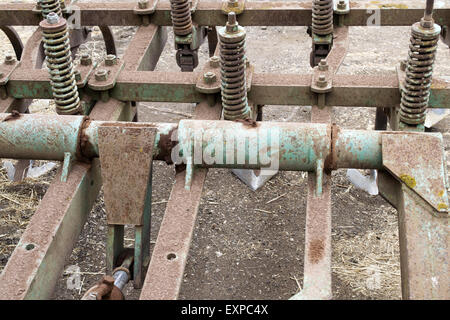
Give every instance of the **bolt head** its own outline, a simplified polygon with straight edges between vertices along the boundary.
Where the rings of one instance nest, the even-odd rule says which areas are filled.
[[[346,2],[344,0],[340,0],[338,3],[337,8],[342,10],[346,9]]]
[[[318,79],[317,84],[318,87],[322,87],[322,88],[327,86],[327,83],[325,75],[320,75]]]
[[[148,6],[149,1],[147,0],[139,0],[138,5],[139,9],[146,9]]]
[[[83,54],[81,58],[81,65],[86,66],[91,65],[92,63],[92,59],[90,55],[88,54]]]
[[[211,84],[215,82],[216,81],[216,77],[215,73],[211,72],[206,72],[204,75],[204,82],[208,84]]]
[[[79,70],[75,70],[74,75],[75,75],[75,79],[77,82],[81,80],[81,74]]]
[[[16,60],[15,59],[13,56],[9,55],[5,57],[5,64],[10,65],[14,64]]]
[[[326,71],[330,68],[329,67],[326,60],[324,59],[322,59],[319,64],[319,70],[322,71]]]
[[[400,69],[403,71],[405,71],[407,66],[407,60],[401,60],[400,63]]]
[[[106,81],[107,79],[108,72],[107,71],[103,69],[100,69],[96,71],[95,75],[95,79],[98,81]]]
[[[220,58],[218,56],[214,56],[209,59],[210,68],[211,67],[216,68],[220,66]]]
[[[112,66],[116,64],[117,62],[117,57],[115,55],[111,54],[109,55],[107,55],[105,59],[105,65],[108,66]]]

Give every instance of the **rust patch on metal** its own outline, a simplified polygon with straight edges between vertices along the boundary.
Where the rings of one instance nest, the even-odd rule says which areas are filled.
[[[248,126],[254,128],[258,127],[258,125],[257,121],[256,121],[252,119],[237,119],[233,121],[238,122],[244,124],[242,125]]]
[[[309,261],[314,264],[318,263],[322,258],[323,256],[325,247],[324,242],[322,239],[317,239],[312,241],[311,241],[309,249]]]
[[[12,110],[11,114],[6,117],[1,121],[3,122],[10,121],[18,119],[20,117],[20,113],[16,110]]]

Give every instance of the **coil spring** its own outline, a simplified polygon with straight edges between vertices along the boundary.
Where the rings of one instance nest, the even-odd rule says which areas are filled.
[[[50,78],[53,94],[57,109],[58,114],[74,114],[79,112],[80,102],[78,91],[76,83],[72,61],[69,36],[66,24],[63,28],[59,28],[58,31],[53,31],[43,30],[43,38],[47,68],[50,74]]]
[[[49,13],[53,12],[61,16],[61,3],[64,3],[64,0],[39,0],[39,2],[41,9],[42,15],[45,19]]]
[[[221,87],[222,103],[224,111],[224,118],[227,120],[244,119],[248,117],[250,113],[247,98],[246,81],[245,72],[246,68],[245,49],[245,33],[241,32],[241,36],[237,37],[226,37],[219,33],[220,47],[221,75]]]
[[[436,52],[439,39],[439,31],[434,32],[423,32],[417,23],[412,29],[411,42],[409,48],[409,53],[406,70],[406,78],[403,85],[400,113],[400,118],[402,122],[413,125],[424,124],[430,93],[430,89],[432,81],[432,75]]]
[[[312,30],[314,34],[319,35],[327,35],[333,33],[333,0],[313,0],[312,15]]]
[[[192,22],[190,8],[190,4],[189,0],[170,0],[171,8],[171,14],[174,32],[178,36],[184,36],[190,34],[192,31]]]

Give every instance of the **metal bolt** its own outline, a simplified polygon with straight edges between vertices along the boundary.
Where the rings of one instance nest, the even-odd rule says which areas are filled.
[[[228,12],[228,20],[226,24],[226,32],[229,33],[234,33],[238,31],[238,26],[236,18],[236,14],[234,12],[230,12],[229,14]]]
[[[97,70],[95,74],[95,79],[98,81],[106,81],[107,79],[108,72],[106,70],[102,69],[98,70]]]
[[[110,54],[106,56],[105,61],[105,65],[107,66],[111,66],[115,65],[117,61],[117,57],[115,55],[111,54]]]
[[[238,0],[228,0],[227,6],[230,7],[238,7],[239,3]]]
[[[216,81],[216,77],[215,73],[211,72],[206,72],[204,75],[204,82],[208,84],[211,84],[215,82]]]
[[[56,24],[58,23],[60,18],[59,15],[54,12],[51,12],[47,15],[46,20],[49,24]]]
[[[216,68],[220,66],[220,58],[218,56],[214,56],[210,58],[209,61],[211,67]]]
[[[138,5],[140,10],[141,9],[146,9],[148,6],[149,1],[147,0],[139,0]]]
[[[340,0],[337,6],[337,8],[341,10],[345,10],[346,8],[346,2],[344,0]]]
[[[75,75],[75,79],[77,82],[81,80],[81,74],[79,70],[75,70],[74,75]]]
[[[430,29],[433,28],[434,24],[434,20],[431,18],[432,19],[428,19],[422,18],[420,22],[420,26],[424,28]]]
[[[326,87],[327,83],[325,75],[320,75],[318,80],[317,82],[317,86],[321,87],[323,87],[321,88]]]
[[[90,55],[88,54],[83,54],[81,58],[81,65],[86,66],[91,65],[92,63],[92,59]]]
[[[330,68],[329,67],[326,60],[324,59],[322,59],[319,64],[319,70],[322,71],[326,71]]]
[[[10,65],[14,64],[16,60],[15,59],[13,56],[9,55],[5,57],[5,64]]]
[[[400,67],[401,71],[405,71],[407,66],[407,60],[401,60],[400,63]]]

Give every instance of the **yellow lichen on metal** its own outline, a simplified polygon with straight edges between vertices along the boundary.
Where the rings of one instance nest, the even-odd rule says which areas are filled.
[[[438,206],[438,210],[441,211],[446,210],[448,209],[448,205],[444,203],[439,203]]]
[[[412,189],[417,185],[416,180],[412,177],[406,174],[402,174],[401,176],[400,174],[400,179],[410,188]]]

